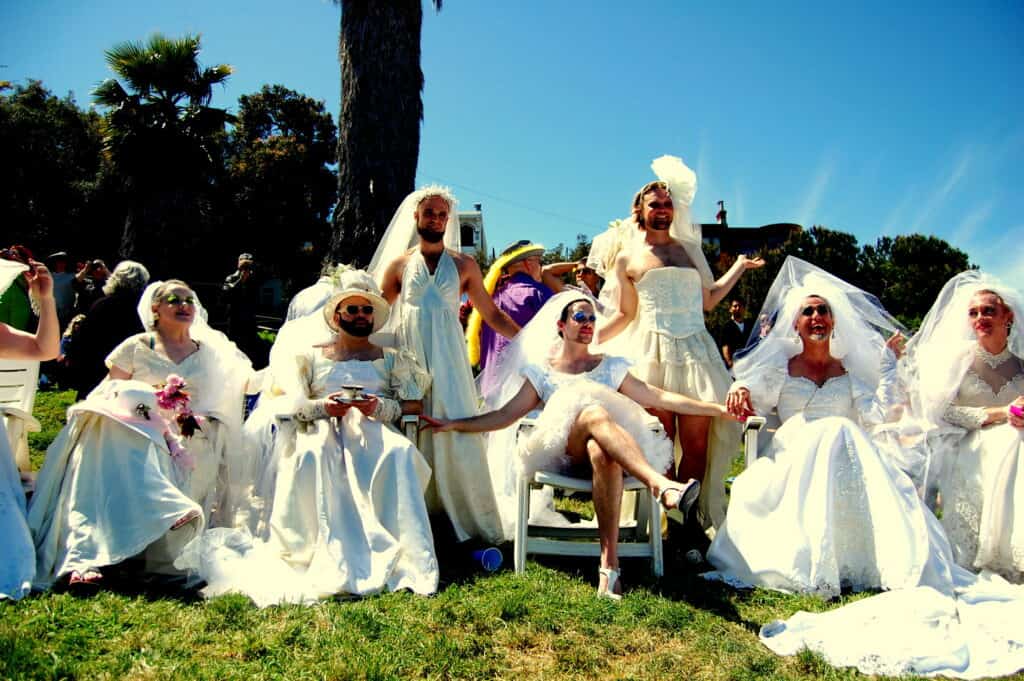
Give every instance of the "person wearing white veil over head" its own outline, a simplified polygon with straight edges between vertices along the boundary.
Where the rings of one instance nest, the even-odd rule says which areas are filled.
[[[417,413],[430,378],[406,349],[382,348],[368,339],[388,319],[389,309],[372,277],[366,271],[350,269],[339,274],[337,291],[318,314],[291,322],[294,331],[276,342],[271,352],[271,366],[281,394],[263,393],[259,408],[284,417],[261,433],[271,451],[270,460],[261,462],[253,495],[255,524],[239,529],[218,528],[207,532],[187,547],[175,565],[190,570],[207,583],[202,595],[209,597],[230,592],[244,593],[260,607],[287,602],[310,602],[337,594],[367,595],[386,590],[408,589],[421,595],[435,592],[438,584],[438,567],[423,493],[431,474],[423,455],[393,426],[403,413]]]
[[[761,311],[776,322],[765,338],[735,364],[737,380],[729,394],[729,407],[746,412],[752,404],[759,414],[776,407],[783,424],[774,437],[772,456],[759,459],[734,481],[727,517],[708,551],[708,560],[719,571],[705,576],[729,582],[834,598],[843,590],[883,589],[887,592],[823,613],[798,613],[787,620],[768,623],[760,631],[761,642],[779,654],[794,655],[807,648],[823,655],[834,666],[855,666],[866,674],[925,674],[973,678],[1010,673],[1024,666],[1020,622],[1024,620],[1024,590],[997,578],[981,580],[955,565],[948,542],[937,519],[923,504],[911,479],[895,464],[903,457],[872,439],[870,427],[888,419],[906,399],[895,370],[900,338],[898,323],[881,307],[876,298],[792,256],[783,265]]]
[[[724,402],[730,379],[716,345],[705,326],[702,312],[711,309],[728,294],[746,270],[763,266],[763,260],[740,255],[726,274],[714,281],[702,250],[700,228],[691,222],[689,207],[696,191],[696,175],[677,157],[661,156],[651,166],[659,180],[645,185],[634,197],[631,218],[612,227],[609,235],[594,239],[602,253],[595,253],[593,261],[611,261],[610,272],[604,272],[607,281],[601,297],[614,309],[607,322],[600,325],[597,338],[602,349],[634,359],[633,374],[652,385],[709,402]],[[691,477],[702,480],[699,520],[705,529],[717,527],[724,517],[726,501],[724,479],[739,448],[740,432],[737,424],[699,416],[658,413],[671,439],[678,438],[682,454],[675,476],[682,481]]]
[[[424,401],[424,413],[441,419],[471,416],[478,412],[478,399],[458,314],[461,296],[464,292],[486,322],[501,335],[512,338],[520,327],[495,305],[483,286],[479,264],[459,250],[460,236],[456,199],[447,188],[432,186],[413,192],[403,201],[382,238],[368,269],[379,282],[385,299],[394,307],[386,332],[393,331],[399,346],[408,350],[420,360],[435,380]],[[433,512],[444,509],[460,542],[476,536],[493,542],[504,538],[490,477],[484,439],[480,434],[424,433],[419,446],[433,469],[433,478],[427,492],[428,508]]]
[[[519,464],[506,471],[506,484],[495,485],[500,491],[512,487],[520,472],[530,474],[537,470],[574,470],[574,474],[593,478],[594,500],[601,550],[598,595],[618,600],[621,596],[617,544],[625,472],[643,482],[667,510],[679,510],[684,516],[699,495],[700,483],[692,479],[679,484],[664,475],[672,460],[672,442],[649,427],[653,418],[643,407],[658,407],[670,412],[732,418],[723,405],[702,402],[650,386],[630,374],[628,359],[590,353],[596,320],[595,299],[579,290],[566,290],[552,297],[498,358],[497,395],[490,395],[487,403],[499,405],[479,416],[455,419],[424,418],[436,431],[494,432],[489,441],[492,465],[517,453]],[[515,423],[538,406],[542,408],[532,432],[514,447]],[[503,510],[510,517],[513,503],[509,495],[503,494]]]
[[[183,546],[206,525],[233,525],[235,508],[250,474],[241,450],[242,399],[252,371],[250,362],[225,335],[206,324],[206,313],[190,286],[179,280],[151,282],[140,299],[138,313],[147,331],[127,338],[107,356],[109,375],[85,400],[69,409],[69,422],[49,448],[29,508],[29,523],[34,535],[37,554],[36,584],[44,589],[66,575],[71,583],[100,583],[101,569],[139,555],[147,572],[180,576],[173,563]],[[137,414],[125,400],[138,400]]]
[[[932,438],[934,452],[930,466],[941,496],[942,520],[958,564],[973,571],[989,569],[1016,583],[1024,583],[1024,411],[1024,403],[1024,334],[1020,329],[1024,313],[1024,299],[1019,292],[990,275],[979,271],[967,271],[953,277],[943,288],[907,350],[912,362],[912,395],[921,414],[947,437]]]
[[[5,426],[6,416],[0,411],[0,544],[4,549],[0,562],[0,600],[9,599],[17,600],[29,592],[35,571],[35,553],[32,538],[26,520],[26,500],[20,475]],[[19,278],[24,276],[28,283],[28,289],[39,310],[39,322],[35,333],[27,333],[0,322],[0,358],[35,361],[45,361],[56,357],[59,351],[59,325],[50,274],[45,266],[33,260],[26,264],[0,259],[0,295]]]

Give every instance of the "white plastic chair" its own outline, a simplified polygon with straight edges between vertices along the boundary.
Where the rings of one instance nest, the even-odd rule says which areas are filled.
[[[767,422],[766,418],[762,416],[751,416],[745,421],[743,431],[744,436],[745,468],[749,468],[754,463],[761,453],[758,451],[759,437],[764,430]]]
[[[514,550],[514,569],[517,574],[524,573],[527,554],[538,554],[583,557],[600,557],[597,527],[551,527],[543,525],[531,525],[529,521],[531,490],[547,486],[574,492],[592,492],[592,480],[571,477],[555,473],[539,471],[527,476],[520,475],[518,481]],[[623,516],[632,516],[624,525],[621,520],[618,551],[620,557],[633,557],[650,558],[652,574],[659,577],[663,575],[663,551],[661,529],[661,505],[642,482],[630,476],[624,479]],[[531,420],[523,419],[518,427],[517,438],[522,437],[535,426]],[[651,427],[657,430],[662,429],[659,423]]]
[[[29,471],[31,467],[29,458],[28,433],[41,431],[41,425],[32,415],[38,384],[40,362],[36,361],[16,360],[0,360],[0,412],[6,420],[6,429],[17,467],[22,471]]]

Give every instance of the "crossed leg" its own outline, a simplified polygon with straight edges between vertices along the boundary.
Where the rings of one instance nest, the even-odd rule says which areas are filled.
[[[589,462],[593,477],[593,502],[597,519],[601,554],[600,565],[618,571],[618,526],[623,488],[623,473],[628,473],[645,484],[652,493],[660,497],[665,489],[678,487],[671,479],[650,466],[633,437],[613,420],[607,410],[599,406],[589,406],[580,411],[570,431],[567,446],[567,454],[574,463]],[[605,590],[607,577],[602,573],[599,591]],[[680,493],[676,504],[681,503],[684,496]]]

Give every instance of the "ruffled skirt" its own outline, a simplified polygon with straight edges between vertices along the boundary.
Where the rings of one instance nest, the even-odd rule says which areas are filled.
[[[672,444],[666,437],[658,421],[631,399],[599,383],[587,380],[573,383],[556,391],[546,403],[531,432],[520,439],[518,450],[520,470],[528,474],[541,470],[557,472],[568,468],[571,462],[565,452],[571,429],[581,411],[590,406],[598,406],[607,410],[612,420],[627,431],[637,443],[649,464],[659,472],[667,471],[672,462]]]

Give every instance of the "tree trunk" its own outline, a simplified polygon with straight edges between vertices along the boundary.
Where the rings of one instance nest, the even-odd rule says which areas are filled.
[[[414,189],[423,107],[422,102],[423,74],[420,66],[421,0],[342,0],[339,54],[341,69],[342,103],[339,119],[338,173],[339,199],[334,216],[334,232],[328,257],[332,262],[352,262],[366,266],[392,215],[404,197]]]

